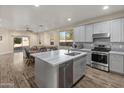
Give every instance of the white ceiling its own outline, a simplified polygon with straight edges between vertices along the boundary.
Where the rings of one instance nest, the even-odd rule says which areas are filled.
[[[103,5],[66,5],[68,6],[62,5],[52,6],[42,5],[38,7],[33,6],[29,5],[22,6],[16,5],[18,6],[13,5],[9,6],[5,5],[2,6],[1,4],[0,9],[0,26],[3,27],[14,28],[19,30],[23,30],[25,29],[27,25],[32,29],[30,30],[37,31],[42,31],[51,29],[64,26],[69,25],[76,22],[90,18],[106,15],[111,13],[119,11],[124,10],[124,5],[119,5],[109,6],[111,7],[107,10],[102,10]],[[67,18],[72,18],[72,21],[70,22],[67,21]],[[42,29],[41,27],[40,29],[39,25],[43,25]]]

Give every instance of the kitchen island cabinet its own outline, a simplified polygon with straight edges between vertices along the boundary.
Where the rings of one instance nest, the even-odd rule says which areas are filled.
[[[75,53],[78,55],[68,55],[68,50],[55,50],[57,51],[52,51],[40,53],[33,54],[31,55],[35,57],[35,79],[36,83],[38,86],[39,87],[51,88],[66,87],[64,88],[72,87],[75,82],[79,80],[82,76],[84,76],[86,69],[85,71],[86,67],[85,68],[86,64],[86,59],[87,53],[85,52],[70,51],[69,53]]]

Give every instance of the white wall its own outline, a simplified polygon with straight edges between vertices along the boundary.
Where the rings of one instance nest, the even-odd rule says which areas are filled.
[[[12,34],[12,36],[13,38],[17,36],[28,36],[30,40],[30,47],[38,44],[38,35],[34,33],[23,31],[19,31],[21,32],[14,31]]]
[[[0,41],[0,56],[2,54],[13,53],[13,43],[14,45],[13,41],[14,37],[19,36],[28,36],[30,39],[30,46],[37,45],[37,40],[38,42],[37,38],[37,34],[36,34],[29,32],[25,32],[21,31],[23,32],[19,32],[12,30],[11,30],[0,28],[0,35],[4,36],[3,37],[3,39],[4,40]]]
[[[13,42],[12,44],[13,40],[11,36],[12,32],[5,29],[0,29],[0,36],[1,34],[3,39],[4,40],[0,41],[0,54],[2,54],[9,53],[13,51]]]
[[[51,31],[49,32],[44,32],[40,33],[40,40],[42,45],[49,46],[50,44],[50,36],[53,36],[54,38],[54,45],[57,46],[59,45],[59,32],[57,31]]]

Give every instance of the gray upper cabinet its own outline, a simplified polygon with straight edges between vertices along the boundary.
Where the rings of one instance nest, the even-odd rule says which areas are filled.
[[[123,20],[121,19],[114,19],[116,20],[112,20],[111,23],[110,28],[111,26],[111,42],[123,42],[123,36],[124,38],[123,31]]]
[[[110,21],[104,21],[106,22],[95,23],[94,26],[94,34],[99,33],[110,33]]]
[[[124,18],[119,18],[121,19],[116,19],[109,21],[101,22],[87,25],[83,26],[81,26],[74,28],[74,41],[77,42],[92,42],[92,34],[101,33],[109,33],[111,34],[111,38],[110,41],[113,42],[124,42]]]
[[[124,64],[123,55],[115,54],[110,54],[110,71],[111,71],[123,74],[124,72]]]
[[[76,27],[76,29],[75,27],[73,31],[74,35],[74,42],[79,42],[79,38],[80,40],[79,36],[80,32],[80,28],[78,27]]]
[[[85,26],[81,26],[80,35],[79,34],[80,40],[80,42],[85,42]]]
[[[122,20],[122,40],[120,41],[124,42],[124,17]]]
[[[75,27],[74,30],[74,42],[85,42],[85,26],[78,26],[80,27]]]
[[[93,31],[93,24],[88,24],[90,25],[86,25],[85,27],[86,39],[85,37],[86,42],[92,42],[93,41],[92,37]]]
[[[100,30],[101,24],[102,23],[95,23],[94,26],[94,34],[101,33],[101,28]]]

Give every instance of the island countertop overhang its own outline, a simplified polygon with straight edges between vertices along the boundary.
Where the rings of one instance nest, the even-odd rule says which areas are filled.
[[[66,55],[68,52],[68,50],[65,50],[61,49],[63,50],[58,50],[54,51],[44,52],[32,54],[30,55],[41,60],[48,63],[49,64],[53,66],[57,66],[58,65],[69,61],[75,59],[79,57],[86,56],[87,54],[87,52],[83,52],[75,51],[72,52],[77,52],[81,54],[79,54],[74,56]]]

